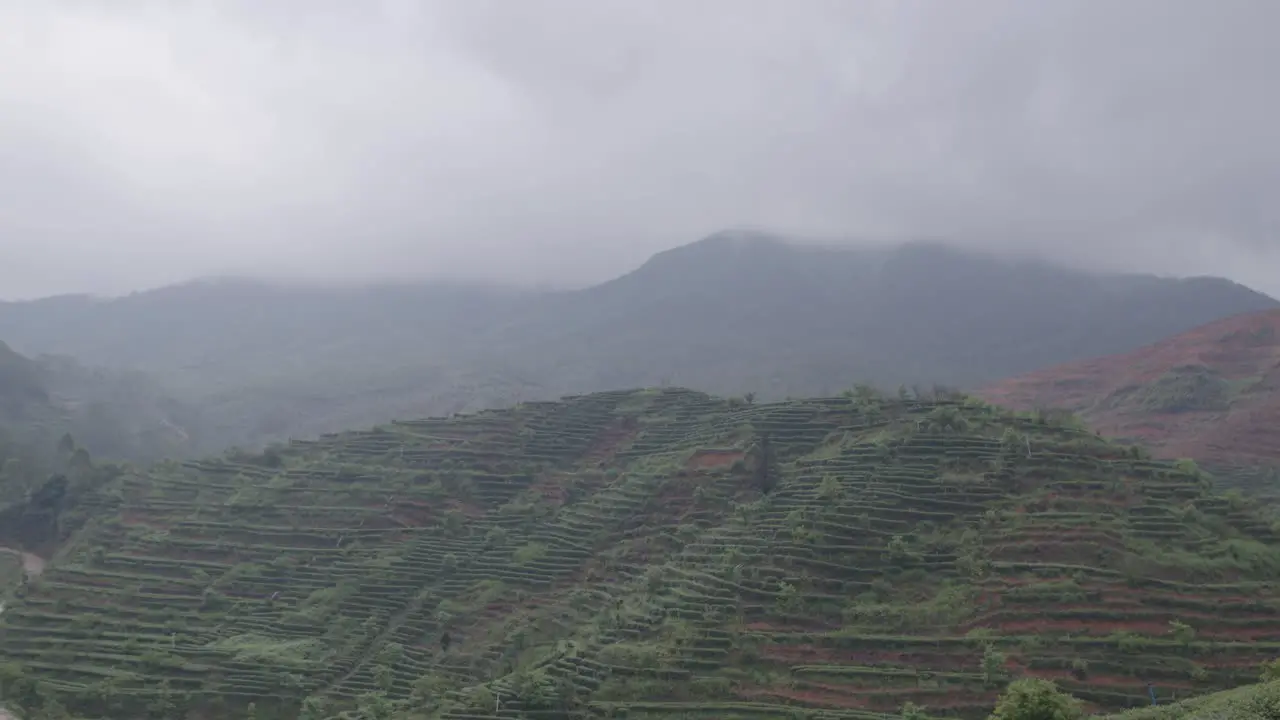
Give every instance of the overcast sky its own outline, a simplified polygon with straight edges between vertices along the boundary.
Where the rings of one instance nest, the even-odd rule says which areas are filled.
[[[727,226],[750,225],[823,236],[934,237],[979,246],[1037,249],[1072,260],[1153,272],[1223,274],[1280,295],[1280,84],[1273,75],[1280,64],[1280,3],[1266,0],[945,0],[717,0],[161,1],[0,0],[0,297],[70,291],[117,292],[227,271],[314,277],[446,274],[539,282],[583,283],[623,272],[653,253]]]

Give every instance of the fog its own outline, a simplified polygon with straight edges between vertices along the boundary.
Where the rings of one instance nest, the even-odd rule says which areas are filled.
[[[203,275],[233,273],[322,280],[442,276],[542,284],[583,284],[625,272],[651,254],[728,226],[754,225],[803,236],[849,239],[930,237],[970,246],[1038,253],[1100,267],[1182,274],[1219,274],[1280,294],[1280,203],[1267,202],[1280,185],[1280,86],[1271,75],[1280,64],[1280,4],[1252,0],[907,1],[803,0],[487,0],[282,3],[0,0],[0,296],[23,297],[70,291],[117,293]]]

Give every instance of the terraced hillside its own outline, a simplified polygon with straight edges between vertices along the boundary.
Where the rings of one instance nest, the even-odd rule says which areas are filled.
[[[390,717],[395,712],[468,720],[529,717],[722,718],[883,718],[911,701],[938,715],[984,717],[1009,677],[1048,677],[1100,711],[1147,703],[1146,683],[1179,696],[1252,682],[1259,662],[1280,655],[1280,536],[1249,509],[1213,496],[1196,468],[1155,462],[1076,427],[1004,413],[977,401],[846,397],[762,405],[667,389],[596,394],[467,416],[400,423],[247,456],[163,466],[118,478],[88,499],[90,521],[0,615],[0,699],[29,708],[52,701],[92,717],[173,717],[196,708],[207,718],[328,717],[343,707],[361,706],[360,718]]]

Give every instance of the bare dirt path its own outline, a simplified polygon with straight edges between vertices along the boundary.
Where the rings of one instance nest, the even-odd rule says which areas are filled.
[[[16,550],[6,547],[0,547],[0,553],[6,553],[20,556],[24,570],[29,576],[37,577],[43,573],[46,562],[43,558],[33,554]],[[0,720],[11,720],[13,719],[0,714]]]

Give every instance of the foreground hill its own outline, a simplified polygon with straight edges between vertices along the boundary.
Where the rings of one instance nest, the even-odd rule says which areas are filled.
[[[0,698],[29,707],[52,699],[91,717],[173,717],[195,708],[208,718],[255,717],[324,718],[341,706],[360,704],[363,717],[389,717],[394,711],[459,719],[542,717],[881,719],[910,700],[943,715],[984,718],[1008,677],[1050,677],[1100,711],[1146,703],[1146,682],[1181,696],[1252,682],[1259,663],[1280,654],[1280,537],[1250,509],[1209,494],[1209,483],[1192,467],[1150,461],[1081,429],[1007,414],[975,401],[838,398],[755,405],[669,389],[595,394],[460,417],[404,422],[245,456],[159,466],[146,473],[129,472],[76,500],[89,521],[0,617]]]
[[[572,292],[538,292],[442,284],[350,288],[280,287],[249,281],[201,282],[106,301],[74,296],[0,305],[0,334],[26,353],[65,353],[91,364],[147,370],[200,406],[207,424],[204,447],[209,451],[372,424],[392,418],[442,414],[619,387],[679,385],[727,395],[753,392],[763,399],[829,394],[863,381],[883,388],[914,384],[971,387],[1062,362],[1129,350],[1230,314],[1280,307],[1274,299],[1219,278],[1167,279],[1138,275],[1102,275],[1033,262],[1011,261],[922,242],[895,247],[836,248],[795,245],[762,234],[726,232],[656,256],[632,273],[600,285]]]
[[[1280,372],[1280,310],[1239,315],[1205,325],[1131,352],[1053,367],[996,383],[976,393],[991,402],[1026,410],[1038,407],[1061,407],[1077,412],[1094,428],[1125,441],[1142,443],[1160,457],[1189,457],[1230,478],[1248,482],[1253,489],[1280,491]]]

